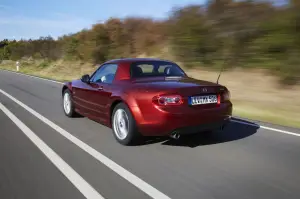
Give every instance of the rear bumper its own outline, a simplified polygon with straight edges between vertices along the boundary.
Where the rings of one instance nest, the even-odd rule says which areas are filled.
[[[176,131],[177,134],[182,135],[192,134],[202,132],[208,131],[221,129],[223,127],[227,125],[230,121],[230,117],[227,118],[222,121],[219,121],[215,122],[202,124],[195,126],[189,126],[176,129],[175,129],[170,133],[169,134]]]
[[[167,136],[176,131],[180,134],[184,134],[197,133],[202,131],[206,131],[218,129],[225,125],[229,122],[232,115],[232,103],[227,103],[217,108],[200,110],[200,111],[181,114],[174,114],[166,112],[157,111],[150,116],[144,117],[148,114],[143,114],[140,112],[135,112],[135,116],[137,123],[138,129],[142,135],[147,136]]]

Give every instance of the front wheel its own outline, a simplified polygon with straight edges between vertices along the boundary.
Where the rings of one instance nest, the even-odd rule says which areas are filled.
[[[63,93],[63,109],[66,116],[70,117],[74,117],[76,113],[74,109],[74,105],[72,100],[72,96],[70,90],[66,89]]]
[[[130,145],[135,143],[139,139],[140,135],[137,130],[136,123],[128,107],[123,103],[118,103],[120,104],[117,104],[113,111],[112,118],[112,128],[114,136],[119,143],[123,145]]]

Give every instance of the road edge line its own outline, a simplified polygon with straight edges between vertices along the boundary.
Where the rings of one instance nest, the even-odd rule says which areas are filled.
[[[23,76],[25,76],[38,79],[51,82],[59,84],[65,84],[62,82],[50,79],[48,79],[36,76],[23,73],[9,70],[4,69],[0,69],[0,70],[16,74]]]
[[[253,124],[246,122],[236,120],[232,119],[231,121],[233,122],[242,124],[247,125],[253,126],[268,130],[278,132],[285,134],[293,135],[296,136],[300,137],[300,134],[284,130],[273,128],[265,126],[264,126],[257,124]]]
[[[231,121],[242,124],[253,126],[257,126],[264,129],[274,131],[288,134],[298,136],[300,136],[300,134],[295,133],[288,131],[283,130],[275,128],[268,127],[266,126],[262,126],[258,124],[254,125],[250,123],[239,121],[232,119]],[[40,77],[30,75],[18,72],[2,69],[0,69],[1,70],[17,74],[39,79],[52,82],[60,84],[63,84],[63,82],[61,82],[53,80],[47,79]]]

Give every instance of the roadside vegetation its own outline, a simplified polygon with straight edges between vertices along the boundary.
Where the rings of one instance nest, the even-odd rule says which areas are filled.
[[[103,23],[98,23],[87,29],[55,39],[50,36],[32,40],[26,40],[14,41],[4,40],[0,42],[0,69],[15,70],[15,61],[20,61],[20,68],[22,72],[63,81],[79,78],[82,74],[91,73],[101,63],[110,59],[126,57],[155,57],[173,60],[180,64],[192,77],[215,81],[221,67],[226,67],[219,82],[228,87],[232,92],[232,98],[235,104],[234,111],[235,115],[286,125],[300,127],[300,1],[296,0],[287,1],[284,5],[276,6],[267,1],[244,1],[220,0],[218,1],[209,1],[204,5],[191,5],[171,10],[169,17],[164,20],[156,20],[148,18],[130,17],[124,19],[112,18]]]

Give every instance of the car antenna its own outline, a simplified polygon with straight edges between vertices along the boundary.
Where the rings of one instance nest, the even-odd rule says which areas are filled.
[[[228,58],[224,60],[223,66],[222,66],[219,74],[217,79],[216,83],[219,84],[219,79],[221,75],[221,74],[225,68],[225,67],[227,63],[227,61],[228,63],[230,59],[230,55]]]
[[[220,71],[218,76],[217,81],[216,83],[219,84],[219,79],[221,75],[221,74],[223,71],[225,67],[225,62],[224,62],[222,67]]]

